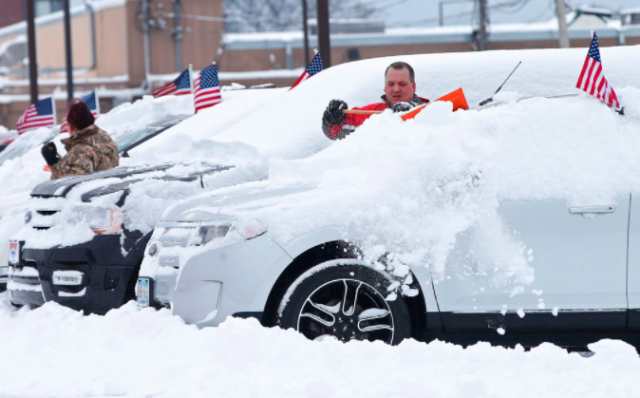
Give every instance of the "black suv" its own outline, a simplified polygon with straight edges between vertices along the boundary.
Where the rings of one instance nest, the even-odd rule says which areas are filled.
[[[173,180],[204,187],[203,176],[230,169],[231,167],[201,164],[198,171],[183,175],[159,174],[176,165],[167,164],[154,166],[121,167],[106,171],[46,182],[39,185],[32,191],[32,206],[25,216],[25,222],[32,228],[42,230],[50,229],[56,222],[56,216],[61,212],[61,204],[70,192],[87,182],[98,183],[97,187],[82,193],[78,208],[104,195],[119,194],[119,198],[114,209],[87,206],[88,211],[97,213],[89,215],[94,224],[89,223],[96,236],[84,243],[65,247],[58,246],[47,249],[28,248],[24,241],[10,241],[9,274],[8,292],[11,302],[16,305],[40,306],[46,301],[54,301],[71,308],[89,313],[103,314],[134,298],[134,288],[146,246],[151,234],[124,228],[122,222],[122,208],[132,186],[141,181],[152,179]],[[106,182],[102,186],[100,180]]]
[[[134,287],[144,250],[151,233],[145,234],[123,228],[120,222],[122,215],[121,208],[124,204],[132,186],[140,181],[155,179],[181,181],[201,188],[205,186],[203,176],[230,169],[231,167],[206,164],[201,164],[189,173],[161,173],[177,165],[165,164],[150,166],[120,167],[111,170],[45,182],[34,188],[31,194],[37,205],[25,215],[25,223],[36,229],[47,229],[51,227],[61,209],[61,204],[75,188],[86,189],[80,185],[91,182],[92,188],[81,195],[80,205],[87,204],[104,195],[120,194],[116,209],[103,209],[117,224],[117,231],[102,231],[98,229],[94,238],[82,244],[64,247],[56,247],[44,250],[36,249],[25,249],[29,242],[15,240],[9,242],[10,250],[7,284],[10,301],[15,305],[37,307],[48,301],[54,301],[77,310],[101,314],[118,307],[134,297]],[[182,121],[184,117],[175,116],[151,124],[142,129],[130,130],[116,136],[121,157],[128,157],[128,151],[149,140]]]

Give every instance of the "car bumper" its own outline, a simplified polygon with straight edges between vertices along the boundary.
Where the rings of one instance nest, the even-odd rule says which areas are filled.
[[[133,291],[142,255],[142,250],[132,249],[127,255],[123,255],[119,235],[100,235],[85,243],[73,246],[48,249],[22,249],[20,260],[37,267],[43,298],[47,301],[53,301],[76,310],[81,310],[87,313],[103,314],[114,308],[118,308],[127,301],[134,298]]]
[[[7,266],[3,266],[1,267],[0,268],[0,292],[4,292],[6,290],[8,281],[8,277],[9,267]]]
[[[9,299],[12,304],[19,306],[28,306],[34,308],[43,305],[45,301],[42,290],[39,278],[36,276],[22,276],[10,275],[7,285],[7,290],[9,294]],[[37,272],[34,268],[33,273]],[[13,273],[13,267],[11,273]]]
[[[261,314],[264,310],[266,301],[275,281],[286,266],[291,262],[291,258],[265,234],[259,237],[239,243],[203,252],[185,260],[176,267],[158,266],[154,275],[139,275],[151,279],[150,288],[151,305],[171,305],[172,313],[181,317],[188,323],[200,326],[217,326],[228,316],[239,316],[243,317],[247,314]],[[157,258],[163,258],[161,249]],[[151,260],[146,257],[145,262]]]

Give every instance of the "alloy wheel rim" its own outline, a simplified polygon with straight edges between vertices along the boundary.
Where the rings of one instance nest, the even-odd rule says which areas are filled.
[[[322,340],[330,338],[345,342],[352,340],[365,340],[370,341],[379,340],[391,344],[394,336],[394,325],[391,309],[383,296],[369,284],[355,279],[342,278],[330,281],[315,289],[305,300],[298,315],[297,324],[297,330],[311,340]]]

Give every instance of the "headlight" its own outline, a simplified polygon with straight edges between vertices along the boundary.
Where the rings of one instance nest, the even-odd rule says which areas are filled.
[[[231,225],[227,224],[226,225],[212,226],[208,226],[200,227],[198,231],[201,239],[200,242],[201,245],[205,245],[216,239],[221,239],[225,238],[231,229]]]
[[[84,206],[73,207],[74,221],[79,222],[86,222],[95,234],[120,234],[122,230],[122,210],[119,208],[112,209],[99,207]]]

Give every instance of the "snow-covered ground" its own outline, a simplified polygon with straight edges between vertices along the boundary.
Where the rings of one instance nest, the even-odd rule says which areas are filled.
[[[37,310],[13,310],[2,300],[0,310],[0,341],[4,341],[0,363],[0,396],[21,397],[128,397],[132,398],[199,397],[323,398],[327,397],[406,398],[440,397],[445,398],[531,398],[550,397],[611,398],[636,396],[640,361],[634,348],[618,341],[604,340],[590,346],[595,355],[589,358],[546,344],[527,352],[521,348],[509,349],[493,347],[483,343],[466,348],[436,341],[429,344],[408,340],[396,347],[367,342],[309,341],[292,330],[264,329],[256,320],[229,319],[218,328],[201,329],[185,325],[166,310],[138,309],[133,302],[104,316],[84,316],[52,302]]]
[[[356,62],[329,69],[233,123],[216,129],[209,118],[190,119],[184,132],[175,131],[176,142],[160,143],[139,155],[154,162],[162,151],[171,160],[188,157],[206,159],[210,152],[222,157],[257,150],[269,163],[269,180],[255,186],[301,181],[316,188],[248,215],[261,217],[276,235],[283,239],[333,222],[347,231],[368,228],[386,233],[371,235],[370,246],[398,252],[408,243],[433,249],[431,254],[445,255],[457,233],[478,223],[480,217],[491,216],[498,200],[564,198],[569,204],[640,189],[638,152],[640,147],[640,47],[602,48],[605,73],[628,111],[623,118],[587,95],[559,100],[535,99],[514,103],[517,98],[573,92],[587,49],[513,51],[396,57]],[[131,303],[102,317],[82,315],[51,303],[38,310],[14,310],[0,297],[0,341],[12,342],[3,346],[5,361],[0,361],[0,394],[31,397],[123,396],[132,397],[218,396],[303,397],[541,397],[596,397],[633,396],[640,373],[640,360],[634,349],[618,341],[602,341],[590,347],[596,354],[588,359],[547,344],[531,350],[494,348],[481,344],[467,349],[438,342],[427,344],[408,341],[395,348],[375,343],[308,342],[292,331],[261,328],[256,321],[229,319],[218,328],[198,330],[169,315],[169,311],[139,310]],[[433,104],[411,122],[401,122],[390,112],[373,118],[347,139],[333,144],[320,131],[321,112],[331,98],[343,98],[352,107],[376,101],[381,93],[384,67],[400,58],[415,65],[419,94],[434,99],[462,85],[472,105],[490,95],[520,59],[524,63],[505,88],[501,99],[508,104],[490,109],[451,113],[449,104]],[[471,175],[482,173],[482,187],[468,195],[451,176]],[[497,222],[493,237],[505,236],[513,252],[501,253],[503,259],[518,260],[525,252]],[[530,283],[535,264],[525,257],[515,271],[516,283]],[[180,138],[192,130],[216,136],[204,146],[195,136]],[[426,252],[406,252],[405,260],[424,263]],[[448,228],[435,232],[428,226],[449,219]],[[445,274],[443,258],[434,269]]]

